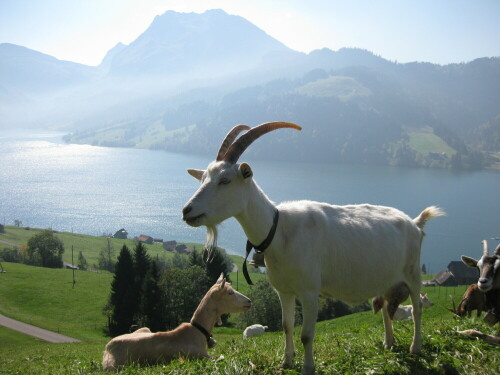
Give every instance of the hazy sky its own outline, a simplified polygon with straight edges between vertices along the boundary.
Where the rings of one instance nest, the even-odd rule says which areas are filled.
[[[269,0],[0,0],[0,43],[8,42],[20,45],[66,60],[92,65],[98,65],[108,50],[119,42],[128,44],[138,37],[153,21],[154,16],[169,10],[200,13],[208,9],[222,9],[231,14],[242,16],[292,49],[305,52],[325,47],[335,50],[344,47],[357,47],[369,50],[387,59],[401,62],[426,61],[441,64],[469,61],[479,57],[500,56],[500,0],[492,0]]]

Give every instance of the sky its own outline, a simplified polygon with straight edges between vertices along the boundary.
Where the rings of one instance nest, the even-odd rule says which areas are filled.
[[[500,56],[500,1],[495,0],[266,0],[0,0],[0,43],[14,43],[65,60],[91,65],[98,65],[108,51],[118,43],[131,44],[152,22],[154,17],[169,10],[200,13],[210,9],[222,9],[230,14],[243,17],[290,48],[307,53],[315,49],[328,48],[335,51],[344,47],[353,47],[365,49],[391,61],[405,62],[422,61],[440,64],[467,62],[480,57]]]

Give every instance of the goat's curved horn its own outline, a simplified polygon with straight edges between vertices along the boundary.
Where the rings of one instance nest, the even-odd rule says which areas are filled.
[[[499,257],[500,257],[500,243],[496,248],[494,252],[494,256],[495,255]]]
[[[484,256],[488,256],[489,249],[488,248],[488,244],[487,240],[484,240],[482,241],[483,245],[483,254]]]
[[[239,134],[243,131],[251,129],[249,126],[241,124],[234,127],[231,130],[226,136],[220,147],[220,148],[217,154],[216,161],[220,161],[223,160],[225,153],[226,155],[227,150],[231,145]]]
[[[230,163],[235,164],[238,160],[241,155],[251,143],[261,136],[271,131],[281,128],[292,128],[298,130],[302,129],[300,126],[293,123],[287,122],[268,122],[270,123],[265,123],[251,129],[234,142],[229,148],[223,159],[224,160]]]

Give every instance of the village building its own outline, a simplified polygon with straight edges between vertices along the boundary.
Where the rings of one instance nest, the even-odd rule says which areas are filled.
[[[153,244],[153,238],[149,236],[141,234],[137,239],[139,242],[147,244]]]
[[[163,242],[163,248],[168,251],[173,251],[177,245],[177,242],[174,240],[170,240],[172,241],[167,241]]]
[[[128,237],[128,232],[123,228],[119,230],[113,235],[114,238],[121,239],[127,239]]]
[[[178,253],[186,253],[187,247],[187,246],[183,244],[180,244],[175,247],[175,251]]]
[[[448,266],[448,270],[452,273],[456,280],[459,285],[468,285],[477,283],[479,278],[479,272],[477,268],[468,267],[461,261],[451,261]]]
[[[452,286],[456,286],[458,285],[457,281],[452,273],[446,270],[440,270],[435,276],[434,280],[436,285],[439,286],[445,286],[447,287]]]

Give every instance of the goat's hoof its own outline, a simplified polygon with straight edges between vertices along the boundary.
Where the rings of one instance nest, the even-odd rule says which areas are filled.
[[[290,369],[293,368],[294,356],[294,354],[290,356],[285,355],[282,359],[282,367],[286,369]]]
[[[416,354],[420,353],[421,349],[421,345],[418,345],[412,344],[410,348],[410,353],[415,354]]]
[[[304,375],[313,375],[315,372],[315,365],[309,366],[304,365],[302,368],[301,374]]]
[[[394,341],[394,340],[389,341],[385,340],[383,346],[384,344],[384,349],[389,350],[393,347]]]

